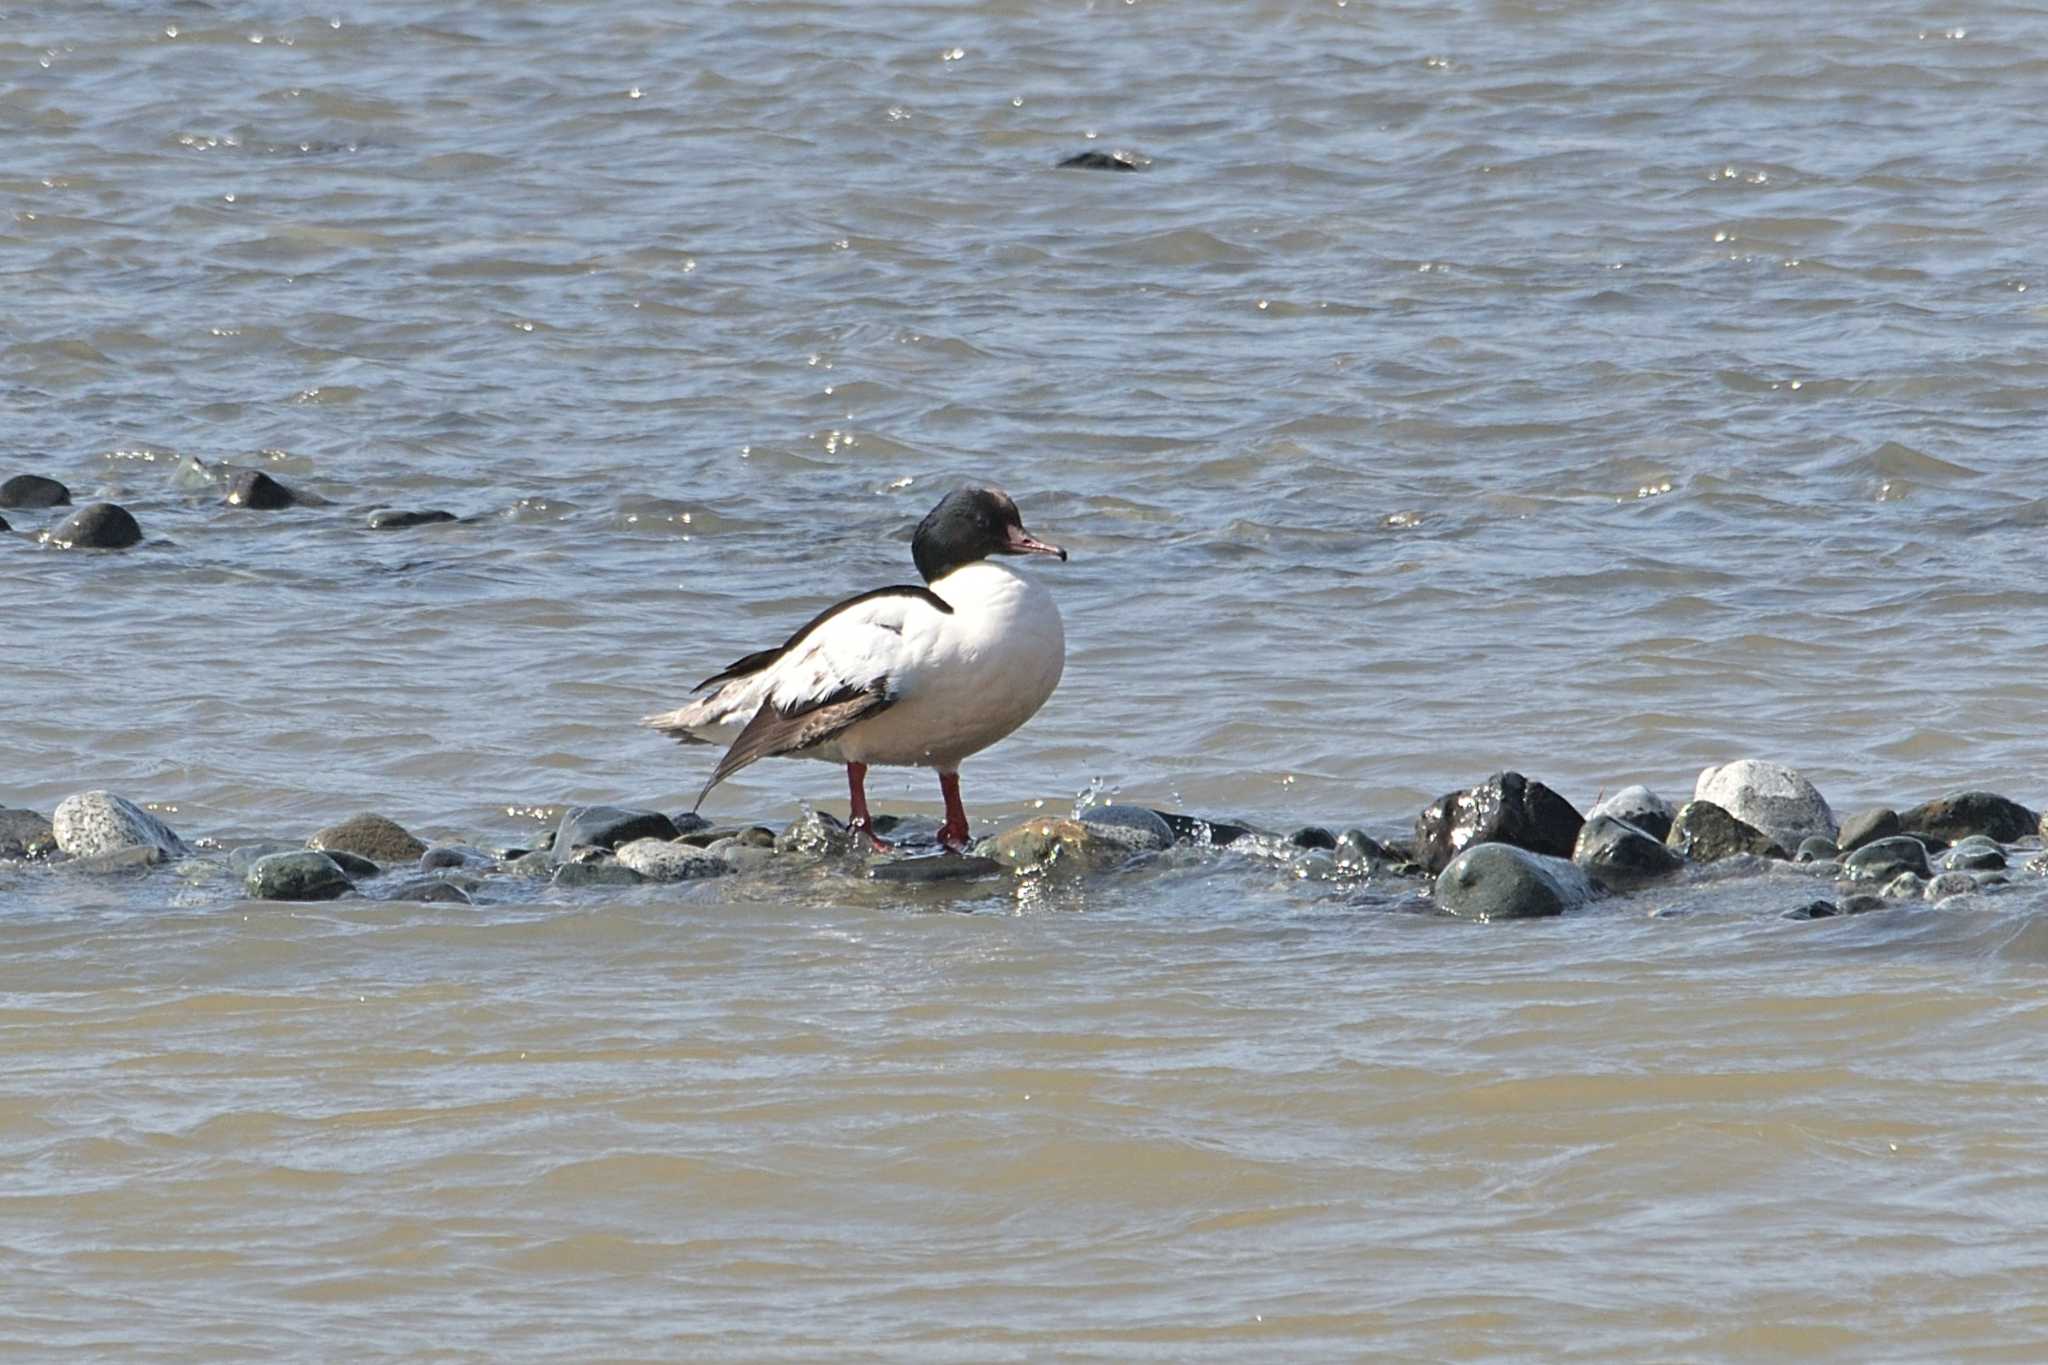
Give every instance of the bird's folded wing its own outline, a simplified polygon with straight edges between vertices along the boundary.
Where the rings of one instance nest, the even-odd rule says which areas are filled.
[[[887,708],[894,701],[885,678],[878,678],[862,686],[850,686],[790,710],[771,700],[762,704],[725,753],[697,798],[698,805],[719,782],[759,759],[797,751],[828,740],[856,722]]]

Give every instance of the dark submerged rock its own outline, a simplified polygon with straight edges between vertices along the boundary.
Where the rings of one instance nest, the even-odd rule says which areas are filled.
[[[2038,830],[2041,818],[2035,811],[1994,793],[1972,790],[1946,796],[1921,804],[1899,815],[1900,825],[1904,833],[1931,836],[1948,844],[1972,835],[1983,835],[2001,843],[2010,843],[2030,836]]]
[[[979,879],[999,875],[1007,869],[993,858],[947,852],[939,854],[877,860],[868,863],[866,876],[873,881],[904,884],[921,884]]]
[[[1888,881],[1903,873],[1910,873],[1918,877],[1928,877],[1931,873],[1926,847],[1913,836],[1902,835],[1873,841],[1852,852],[1844,861],[1842,874],[1845,878],[1860,881]]]
[[[1436,878],[1434,902],[1449,914],[1486,921],[1555,916],[1590,902],[1595,891],[1587,875],[1574,863],[1501,842],[1475,844],[1457,855]]]
[[[496,867],[499,861],[485,852],[465,845],[452,844],[429,847],[418,859],[418,870],[423,873],[449,869],[488,870]]]
[[[1170,828],[1176,841],[1206,842],[1213,847],[1224,847],[1252,833],[1250,827],[1234,822],[1213,820],[1181,813],[1153,810]]]
[[[0,532],[6,532],[12,529],[4,517],[0,517]]]
[[[1958,871],[2000,870],[2008,867],[2008,858],[1996,842],[1984,836],[1973,835],[1959,842],[1945,854],[1942,862],[1947,869]]]
[[[293,490],[260,470],[242,470],[236,474],[223,500],[224,505],[259,510],[279,510],[297,505],[302,500]]]
[[[1823,862],[1832,860],[1839,856],[1840,851],[1834,843],[1824,837],[1816,835],[1802,840],[1794,854],[1794,861],[1801,863]]]
[[[686,834],[710,829],[714,825],[710,819],[695,811],[679,813],[670,817],[672,823],[678,834]]]
[[[334,899],[353,890],[353,883],[338,865],[323,852],[302,849],[267,855],[253,862],[245,876],[245,885],[250,895],[258,899],[281,901],[317,901]]]
[[[1354,864],[1397,863],[1408,861],[1405,857],[1397,854],[1360,829],[1352,828],[1344,831],[1336,840],[1335,850],[1338,862]]]
[[[639,885],[648,880],[638,872],[616,861],[567,862],[558,867],[552,880],[553,885],[566,888]]]
[[[556,861],[567,862],[576,847],[615,848],[621,844],[644,838],[672,840],[678,832],[669,817],[657,811],[637,810],[607,806],[579,806],[566,809],[558,822],[553,848]]]
[[[1787,912],[1782,918],[1794,920],[1808,920],[1833,917],[1840,915],[1842,910],[1833,902],[1823,899],[1818,899]]]
[[[142,542],[142,533],[134,517],[125,509],[114,503],[98,502],[81,507],[58,526],[41,534],[41,542],[62,549],[125,549]]]
[[[263,840],[236,846],[227,853],[227,865],[230,872],[238,878],[246,878],[251,867],[262,858],[279,853],[301,851],[301,847],[285,841]]]
[[[1609,816],[1634,826],[1658,841],[1666,839],[1675,813],[1669,803],[1646,786],[1638,784],[1628,787],[1598,802],[1586,815],[1589,822],[1596,816]]]
[[[365,811],[318,831],[306,841],[309,848],[329,852],[346,852],[386,865],[412,862],[427,851],[428,846],[390,818]]]
[[[1154,811],[1134,805],[1110,804],[1089,809],[1081,817],[1081,822],[1111,841],[1136,851],[1158,851],[1171,847],[1176,837],[1169,824]]]
[[[0,808],[0,859],[44,859],[58,851],[58,845],[51,821],[37,812],[29,810]]]
[[[325,855],[335,862],[352,879],[379,876],[383,869],[374,861],[348,851],[347,850],[325,850]]]
[[[1896,836],[1904,831],[1898,813],[1887,806],[1860,812],[1842,823],[1837,842],[1839,850],[1846,854],[1876,840]]]
[[[1482,843],[1501,843],[1561,859],[1569,859],[1584,819],[1570,803],[1540,782],[1531,781],[1518,772],[1499,772],[1477,786],[1441,797],[1418,815],[1415,826],[1415,859],[1431,873],[1441,872],[1460,851]]]
[[[1057,168],[1123,172],[1135,172],[1143,169],[1150,163],[1135,153],[1121,150],[1107,152],[1099,150],[1088,150],[1068,156],[1056,163]]]
[[[1677,874],[1687,865],[1684,857],[1636,826],[1610,815],[1590,816],[1579,832],[1571,859],[1599,886],[1608,890],[1632,889]]]
[[[67,487],[55,479],[33,474],[21,474],[9,478],[0,485],[0,508],[39,509],[71,505],[71,496]]]
[[[1712,802],[1696,800],[1687,803],[1678,810],[1666,840],[1667,845],[1695,861],[1709,862],[1740,854],[1747,854],[1789,861],[1789,854],[1765,832],[1740,820]]]
[[[1326,828],[1312,825],[1297,829],[1289,838],[1288,842],[1294,847],[1311,850],[1336,850],[1337,842],[1335,835]]]
[[[417,878],[378,894],[380,900],[394,902],[448,903],[466,905],[474,904],[473,899],[465,889],[452,882],[438,878]]]
[[[375,530],[392,530],[407,529],[424,525],[457,521],[455,514],[439,509],[418,510],[383,508],[369,513],[368,528]]]

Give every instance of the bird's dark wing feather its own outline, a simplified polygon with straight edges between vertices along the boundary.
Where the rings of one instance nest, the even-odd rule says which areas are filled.
[[[929,589],[920,585],[899,585],[872,590],[838,602],[827,608],[798,629],[781,645],[751,653],[737,660],[718,673],[697,684],[691,691],[698,692],[762,671],[791,651],[821,626],[844,611],[880,598],[902,596],[921,599],[942,613],[952,614],[952,607]]]
[[[733,741],[697,798],[697,806],[724,779],[761,758],[794,752],[828,740],[856,722],[884,710],[894,702],[885,677],[859,687],[847,687],[800,709],[785,712],[771,703],[764,703]]]

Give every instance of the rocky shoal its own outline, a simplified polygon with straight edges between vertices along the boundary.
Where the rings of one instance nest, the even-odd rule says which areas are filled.
[[[1675,806],[1644,786],[1626,788],[1582,813],[1554,790],[1517,772],[1502,772],[1430,803],[1400,836],[1308,825],[1290,832],[1129,804],[1095,805],[1070,816],[1033,816],[984,837],[966,855],[941,851],[929,822],[878,820],[880,831],[900,845],[889,854],[869,854],[834,817],[809,809],[785,826],[717,826],[699,815],[617,806],[561,807],[525,846],[421,838],[384,815],[361,813],[302,838],[237,842],[186,838],[144,805],[103,790],[66,797],[49,816],[0,806],[0,863],[106,875],[176,863],[192,885],[220,885],[222,899],[488,902],[531,899],[537,884],[567,892],[744,876],[804,864],[826,864],[875,884],[1117,876],[1170,853],[1261,862],[1304,881],[1370,886],[1375,899],[1485,921],[1554,916],[1694,878],[1762,873],[1792,863],[1831,895],[1802,897],[1787,916],[1810,919],[1914,902],[1937,905],[2048,875],[2041,814],[1998,794],[1967,789],[1902,809],[1875,807],[1840,821],[1812,783],[1784,765],[1748,758],[1706,769],[1689,799]]]

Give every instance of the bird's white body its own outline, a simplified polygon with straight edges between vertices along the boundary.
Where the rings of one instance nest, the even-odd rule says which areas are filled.
[[[707,742],[730,743],[766,703],[794,713],[849,691],[884,685],[891,703],[815,745],[790,751],[791,755],[841,763],[932,767],[944,773],[955,772],[963,759],[1005,737],[1029,719],[1051,695],[1064,672],[1064,630],[1051,592],[1031,577],[999,563],[981,559],[958,568],[927,585],[951,610],[945,612],[916,590],[866,598],[832,614],[766,667],[724,683],[689,706],[649,719],[648,724]]]

